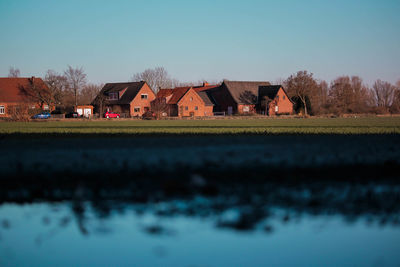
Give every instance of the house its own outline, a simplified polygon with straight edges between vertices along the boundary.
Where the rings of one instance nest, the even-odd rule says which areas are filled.
[[[139,82],[113,83],[106,83],[93,103],[97,112],[102,113],[109,111],[120,113],[124,117],[138,117],[143,115],[146,111],[150,110],[150,103],[154,100],[156,96],[155,94],[145,81]]]
[[[177,87],[173,89],[160,89],[157,95],[157,100],[153,102],[152,110],[157,110],[156,103],[160,104],[164,103],[166,108],[165,112],[167,116],[188,117],[195,117],[212,116],[214,104],[211,100],[206,90],[210,88],[214,88],[216,86],[205,86],[203,83],[203,86],[191,87]]]
[[[269,82],[243,81],[224,81],[220,86],[208,89],[206,91],[215,104],[214,112],[225,112],[229,115],[236,114],[251,114],[260,113],[265,114],[265,110],[270,115],[286,113],[292,113],[293,104],[282,86],[272,86]],[[267,109],[263,106],[267,101],[268,107]]]
[[[31,110],[39,109],[52,111],[54,107],[49,105],[46,100],[50,95],[50,90],[41,78],[32,77],[30,78],[0,78],[0,117],[10,117],[16,109],[27,113]]]
[[[284,89],[281,85],[272,85],[268,86],[260,86],[259,89],[259,95],[258,93],[260,112],[266,115],[291,114],[293,113],[293,102],[288,95]]]

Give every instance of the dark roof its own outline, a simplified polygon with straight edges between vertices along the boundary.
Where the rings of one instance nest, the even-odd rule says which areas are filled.
[[[158,98],[163,97],[167,97],[173,94],[173,90],[175,89],[159,89],[159,91],[157,93],[156,97]]]
[[[265,96],[269,97],[270,99],[274,99],[276,96],[280,88],[282,88],[282,86],[280,85],[272,85],[268,86],[260,86],[259,89],[259,97],[260,99]]]
[[[168,102],[168,104],[177,104],[182,97],[186,94],[189,89],[191,89],[191,87],[175,87],[177,88],[173,89],[173,93],[171,98]]]
[[[43,81],[41,78],[33,77],[30,78],[0,78],[0,102],[22,102],[26,100],[26,99],[23,93],[21,93],[20,86],[24,86],[22,87],[29,86],[32,79],[33,78],[33,81],[36,86],[39,86],[45,90],[49,90],[47,86]]]
[[[214,106],[214,104],[211,99],[213,99],[208,95],[210,94],[206,91],[201,91],[196,93],[201,97],[204,102],[206,106]]]
[[[196,86],[192,88],[197,92],[203,91],[215,88],[221,86],[219,85],[212,85],[206,84],[208,85]]]
[[[224,81],[223,83],[229,91],[236,103],[241,104],[255,104],[257,103],[257,99],[259,92],[259,88],[263,86],[270,86],[270,83],[265,81],[256,82],[252,81]]]
[[[107,103],[112,104],[130,104],[136,96],[145,83],[146,82],[142,81],[141,82],[137,82],[115,83],[106,83],[100,93],[104,95],[107,95],[112,92],[119,92],[125,89],[127,89],[126,90],[120,99],[116,100],[107,100]]]

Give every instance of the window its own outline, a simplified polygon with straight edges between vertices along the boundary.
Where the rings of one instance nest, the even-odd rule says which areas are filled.
[[[188,106],[185,106],[185,110],[188,110]]]
[[[43,108],[45,110],[49,110],[49,106],[48,105],[44,105]]]
[[[285,95],[284,94],[282,98],[283,98],[284,101],[285,99]]]
[[[108,98],[108,100],[118,100],[118,93],[114,92],[110,92],[112,93],[109,93]]]
[[[250,107],[248,106],[243,106],[243,112],[249,112],[250,111]]]
[[[0,108],[0,114],[5,114],[5,106],[1,105]]]
[[[279,95],[277,95],[276,98],[276,100],[279,100]]]
[[[146,94],[141,94],[141,99],[148,99],[148,95]]]
[[[193,97],[190,97],[190,101],[193,101]]]
[[[136,113],[140,112],[140,107],[134,107],[134,112]]]
[[[195,106],[195,110],[198,110],[198,106]]]

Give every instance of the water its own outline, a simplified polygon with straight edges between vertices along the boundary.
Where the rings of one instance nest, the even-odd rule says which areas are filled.
[[[235,220],[238,214],[234,208],[217,213],[188,215],[159,213],[170,203],[158,203],[147,205],[114,202],[109,205],[111,209],[102,211],[88,202],[80,203],[80,209],[76,203],[65,201],[60,203],[4,204],[0,207],[0,266],[400,266],[400,227],[394,224],[386,224],[364,216],[351,220],[337,214],[314,215],[286,209],[273,208],[266,219],[261,220],[253,229],[239,230],[227,227],[221,227],[221,221]],[[186,206],[185,202],[175,201],[174,205]]]
[[[400,165],[399,158],[400,144],[398,135],[363,135],[359,136],[311,135],[282,136],[208,136],[114,137],[66,138],[62,137],[33,139],[8,137],[0,140],[2,152],[0,160],[0,266],[400,266]]]

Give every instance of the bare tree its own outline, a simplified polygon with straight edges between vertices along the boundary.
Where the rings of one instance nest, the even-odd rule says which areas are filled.
[[[138,73],[134,74],[131,80],[136,82],[141,81],[146,81],[147,83],[152,89],[156,94],[160,88],[171,88],[175,87],[179,85],[179,81],[175,79],[171,78],[167,71],[164,67],[157,67],[153,69],[146,69],[145,71]]]
[[[331,83],[329,94],[330,99],[329,99],[331,111],[338,113],[362,113],[367,112],[370,107],[370,96],[368,88],[364,85],[361,78],[357,76],[342,76],[337,78],[333,81]]]
[[[162,117],[163,113],[168,113],[168,105],[165,97],[159,97],[157,98],[151,102],[151,111],[155,113],[156,118],[158,119]]]
[[[290,76],[285,82],[288,93],[291,96],[297,97],[301,102],[303,106],[304,110],[304,115],[306,116],[308,115],[307,106],[307,99],[309,100],[312,95],[315,91],[317,89],[318,85],[316,81],[313,77],[313,74],[306,71],[298,71],[297,73]]]
[[[64,98],[65,92],[67,88],[67,81],[66,77],[58,73],[53,70],[48,70],[45,76],[44,81],[47,85],[50,91],[51,98],[52,102],[52,104],[57,105],[59,105],[66,104],[62,102],[64,102]]]
[[[102,92],[100,91],[94,99],[91,104],[95,107],[96,112],[98,112],[101,117],[104,112],[106,103],[106,95]]]
[[[265,115],[269,115],[269,109],[271,106],[271,104],[273,101],[276,106],[276,100],[272,99],[267,96],[263,96],[261,99],[260,103],[261,109],[263,109],[265,111]]]
[[[20,77],[20,70],[17,68],[11,67],[10,66],[9,71],[8,77],[13,78]]]
[[[53,99],[49,89],[47,87],[43,82],[41,79],[37,79],[34,77],[28,79],[28,84],[26,85],[20,85],[19,88],[20,94],[23,95],[26,100],[26,103],[33,103],[37,104],[40,108],[43,108],[44,104],[46,104],[50,107],[53,103]]]
[[[88,104],[92,103],[101,90],[103,86],[102,84],[98,85],[99,84],[88,84],[84,86],[80,93],[79,98],[79,103],[82,104]]]
[[[326,112],[327,105],[328,101],[328,95],[329,87],[327,82],[322,80],[318,82],[318,86],[315,92],[311,97],[312,107],[314,114],[321,114],[325,112]]]
[[[87,81],[86,79],[86,75],[82,67],[78,68],[79,67],[73,68],[70,66],[68,66],[68,69],[64,71],[64,74],[67,80],[69,89],[73,92],[75,105],[76,107],[78,104],[78,96],[83,87],[85,86]]]
[[[395,86],[388,82],[382,81],[378,79],[374,84],[373,86],[373,90],[377,106],[380,107],[389,108],[392,104],[394,99],[395,93]]]
[[[397,81],[395,90],[394,95],[393,103],[392,104],[390,110],[391,113],[400,113],[400,80],[398,81]]]

